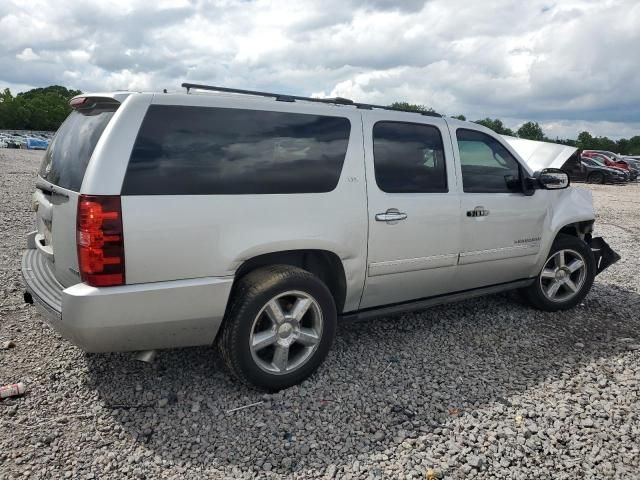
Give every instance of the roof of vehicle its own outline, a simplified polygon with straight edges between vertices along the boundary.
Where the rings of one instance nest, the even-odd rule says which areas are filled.
[[[312,103],[320,107],[333,108],[350,108],[367,111],[374,110],[382,110],[399,114],[415,116],[442,117],[439,113],[431,112],[418,112],[405,110],[389,106],[361,103],[340,97],[332,98],[317,98],[258,91],[236,89],[206,85],[183,83],[184,92],[143,92],[125,91],[84,93],[73,98],[83,97],[112,98],[121,103],[130,95],[141,95],[160,96],[170,102],[202,95],[221,97],[227,99],[236,98],[242,103],[266,102],[264,103],[281,102],[286,104],[299,103],[308,105]],[[558,168],[575,152],[576,148],[545,142],[541,142],[499,135],[493,131],[477,123],[447,117],[446,121],[449,126],[455,128],[471,128],[485,133],[491,136],[501,137],[511,148],[527,165],[533,171],[539,170],[543,168]]]

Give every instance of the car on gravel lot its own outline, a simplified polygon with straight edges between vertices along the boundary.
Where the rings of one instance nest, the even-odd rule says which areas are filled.
[[[28,302],[34,301],[55,330],[88,352],[130,351],[218,344],[229,370],[244,382],[266,390],[278,390],[300,382],[315,371],[332,347],[338,319],[364,319],[517,288],[534,307],[548,311],[569,310],[586,296],[597,274],[619,258],[602,239],[592,237],[595,216],[589,191],[571,188],[565,171],[547,168],[534,172],[500,136],[482,126],[427,113],[408,112],[341,99],[318,99],[185,84],[186,94],[127,93],[85,94],[71,99],[72,112],[52,140],[40,168],[33,197],[38,229],[28,236],[22,269]]]
[[[612,152],[604,151],[586,150],[581,154],[585,157],[592,158],[611,168],[621,169],[628,173],[630,181],[635,181],[638,177],[639,171],[632,162],[630,162]]]
[[[568,173],[571,181],[584,181],[590,183],[602,184],[609,183],[625,183],[629,181],[629,177],[628,173],[620,169],[612,168],[608,167],[595,158],[583,157],[579,155],[573,155],[561,168]]]

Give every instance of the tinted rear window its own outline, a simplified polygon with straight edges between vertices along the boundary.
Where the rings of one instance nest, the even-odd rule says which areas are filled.
[[[60,187],[74,191],[79,191],[81,186],[88,163],[98,141],[112,117],[117,107],[113,106],[106,109],[94,110],[86,112],[73,111],[58,130],[45,154],[39,173],[42,178]]]
[[[122,195],[238,194],[316,193],[331,191],[337,186],[346,154],[350,131],[350,122],[347,118],[279,112],[218,108],[152,105],[147,112],[134,146],[123,185]]]

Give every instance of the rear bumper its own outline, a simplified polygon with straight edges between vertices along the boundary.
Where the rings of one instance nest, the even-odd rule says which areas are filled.
[[[212,344],[222,321],[233,280],[229,277],[212,277],[101,288],[97,288],[81,283],[66,288],[59,284],[44,257],[38,250],[30,249],[23,254],[22,273],[27,290],[32,296],[38,310],[58,333],[84,350],[90,352],[130,351],[204,345]]]

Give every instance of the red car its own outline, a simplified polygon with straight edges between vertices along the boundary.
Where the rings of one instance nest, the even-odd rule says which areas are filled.
[[[614,168],[623,170],[629,172],[630,170],[629,166],[624,162],[620,162],[612,160],[607,156],[601,153],[593,151],[586,150],[582,152],[582,157],[590,158],[598,160],[603,163],[610,168]]]
[[[609,152],[589,150],[585,150],[582,154],[583,157],[590,158],[601,161],[607,166],[611,168],[615,168],[624,170],[630,175],[630,179],[633,181],[637,179],[639,174],[638,170],[629,164],[629,162],[623,160],[613,153]]]

